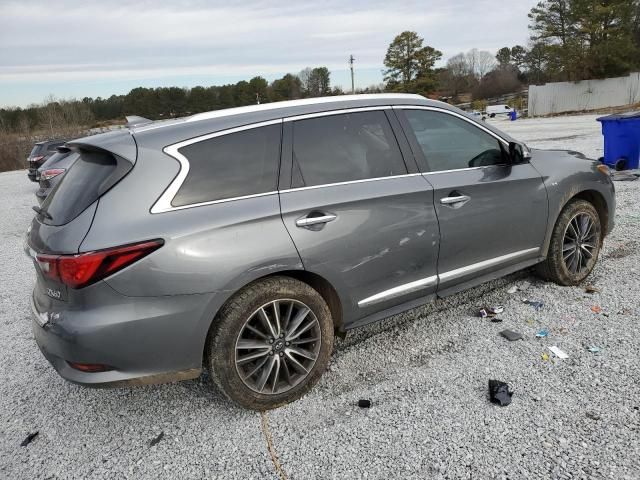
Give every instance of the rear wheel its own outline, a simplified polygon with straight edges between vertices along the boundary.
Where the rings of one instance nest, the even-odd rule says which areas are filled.
[[[574,200],[565,206],[556,223],[552,235],[546,260],[538,265],[538,272],[545,278],[561,285],[576,285],[583,281],[591,272],[595,265],[602,243],[600,219],[597,212],[592,204],[584,200]]]
[[[272,277],[249,286],[237,294],[223,308],[215,320],[207,344],[207,362],[212,378],[226,396],[243,407],[258,410],[274,408],[300,398],[313,387],[327,367],[333,346],[333,324],[330,312],[324,300],[313,288],[302,282],[286,277]]]

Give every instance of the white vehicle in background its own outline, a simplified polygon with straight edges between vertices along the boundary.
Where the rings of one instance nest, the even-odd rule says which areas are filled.
[[[500,105],[486,106],[486,115],[491,118],[495,118],[496,116],[505,117],[509,117],[514,110],[514,109],[505,104]]]

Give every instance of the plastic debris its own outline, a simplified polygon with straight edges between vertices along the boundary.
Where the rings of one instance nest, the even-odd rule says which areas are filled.
[[[592,353],[597,353],[601,351],[601,348],[597,346],[593,345],[591,345],[587,347],[587,350]]]
[[[545,352],[543,352],[542,355],[542,360],[544,361],[548,361],[549,359],[549,355]]]
[[[490,321],[493,323],[499,323],[503,322],[503,319],[496,317],[492,317]]]
[[[501,313],[504,312],[504,306],[500,305],[496,305],[496,306],[487,307],[483,307],[479,312],[479,317],[484,318],[496,315]]]
[[[497,404],[501,406],[506,406],[510,404],[512,400],[513,392],[509,390],[509,386],[505,383],[497,380],[489,380],[488,385],[490,398],[491,402]]]
[[[541,310],[545,304],[541,301],[525,299],[524,302],[525,303],[532,306],[537,311]]]
[[[158,444],[164,437],[164,432],[161,432],[160,434],[153,439],[151,440],[150,445],[152,447]]]
[[[522,339],[523,337],[521,333],[512,331],[507,329],[506,329],[498,333],[510,341],[514,341]]]
[[[587,285],[585,288],[585,292],[591,294],[595,293],[599,293],[601,292],[599,289],[592,285]]]
[[[372,403],[371,400],[367,399],[359,399],[358,402],[358,406],[361,408],[370,408]]]
[[[39,431],[35,431],[35,432],[28,434],[28,436],[21,442],[20,446],[25,447],[31,443],[38,435],[39,433]]]
[[[535,336],[538,338],[543,338],[548,336],[549,332],[547,329],[542,329],[538,331]]]
[[[517,286],[513,286],[507,290],[507,293],[512,294],[516,293],[518,291],[518,287]]]
[[[552,346],[548,348],[550,349],[549,350],[561,359],[565,359],[569,358],[569,356],[559,348],[556,346]]]
[[[591,310],[593,313],[600,314],[602,311],[601,307],[597,305],[595,305],[591,307]]]

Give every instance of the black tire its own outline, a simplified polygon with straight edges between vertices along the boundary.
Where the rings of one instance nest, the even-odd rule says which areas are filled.
[[[596,263],[602,244],[601,226],[599,216],[593,205],[587,201],[576,199],[566,205],[557,219],[551,238],[546,260],[537,266],[537,273],[544,278],[564,286],[570,286],[579,284],[590,274]],[[575,251],[579,251],[585,258],[583,266],[571,262],[572,258],[565,260],[572,247],[571,238],[566,236],[571,229],[570,222],[574,221],[578,222],[586,216],[593,222],[593,232],[589,231],[590,243],[576,242]],[[591,251],[579,245],[594,245]],[[582,252],[592,251],[591,257]],[[583,261],[581,256],[579,261]],[[576,267],[574,272],[572,267]]]
[[[321,295],[309,285],[289,277],[277,276],[256,282],[241,290],[225,304],[214,320],[208,339],[205,352],[206,365],[214,382],[227,398],[245,408],[262,411],[278,407],[299,399],[313,387],[327,368],[333,348],[334,328],[330,310]],[[296,383],[292,382],[287,365],[282,366],[287,369],[286,377],[279,380],[281,362],[297,360],[312,362],[289,353],[297,346],[284,347],[284,338],[268,345],[271,338],[261,338],[265,334],[270,337],[268,325],[264,324],[260,329],[261,337],[246,341],[245,334],[253,335],[254,328],[249,331],[245,325],[257,326],[252,323],[262,309],[270,307],[271,319],[275,325],[275,305],[286,310],[287,301],[303,312],[305,307],[310,310],[303,322],[314,323],[307,332],[314,331],[314,338],[321,337],[317,343],[306,338],[304,347],[313,350],[317,356],[306,374],[293,370],[293,376],[297,376]],[[277,361],[277,372],[268,374],[267,381],[271,381],[271,388],[289,389],[281,392],[257,391],[261,375],[267,368],[266,364],[260,375],[248,377],[244,374],[264,359],[261,353],[264,348],[268,349],[267,363]],[[264,342],[265,346],[252,351],[260,353],[261,357],[250,363],[236,364],[236,360],[243,361],[240,355],[246,351],[238,347],[242,341]],[[277,319],[278,331],[282,320],[283,338],[293,323],[291,310],[288,310],[288,326],[284,325],[286,312],[281,313],[282,317]],[[277,343],[281,349],[276,351]],[[268,371],[274,368],[272,363]]]

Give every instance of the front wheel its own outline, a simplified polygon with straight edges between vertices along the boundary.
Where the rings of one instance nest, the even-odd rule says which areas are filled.
[[[567,286],[576,285],[583,281],[591,272],[595,266],[602,243],[601,227],[599,215],[592,204],[584,200],[575,200],[567,204],[559,216],[553,231],[546,260],[538,265],[538,271],[541,276],[558,284]]]
[[[299,398],[309,391],[318,380],[328,365],[333,346],[333,323],[328,306],[318,292],[306,284],[288,277],[273,277],[253,284],[239,292],[224,306],[214,321],[207,344],[207,364],[212,377],[219,388],[229,399],[246,408],[257,410],[266,410],[283,405]]]

